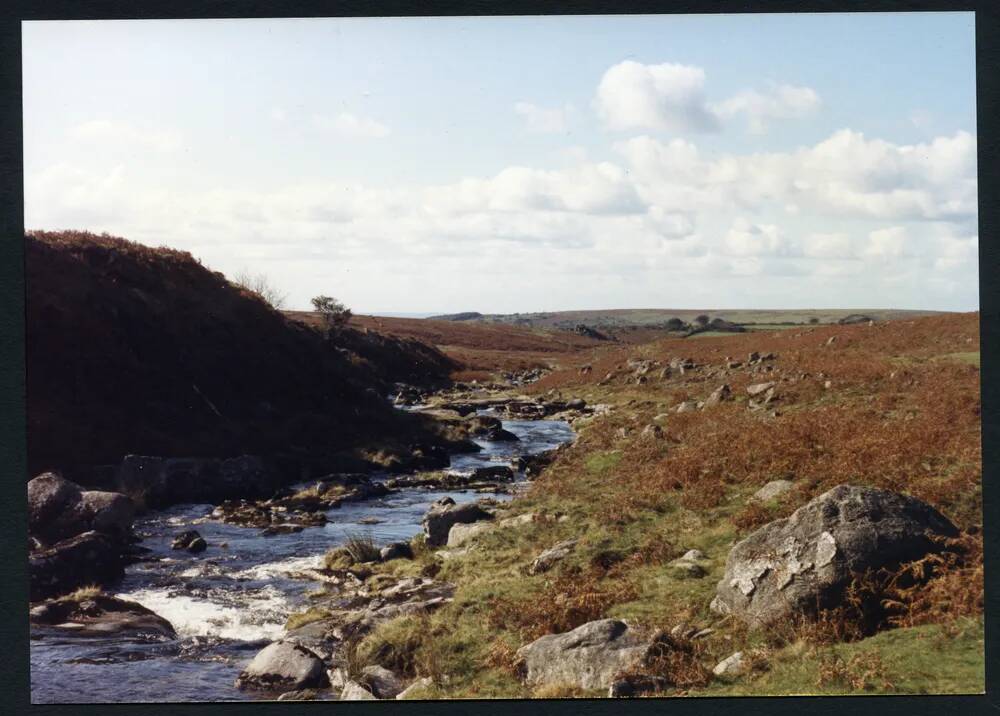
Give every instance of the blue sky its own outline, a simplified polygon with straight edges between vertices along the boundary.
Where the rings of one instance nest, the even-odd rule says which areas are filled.
[[[27,228],[85,228],[190,251],[217,270],[265,272],[299,308],[318,292],[336,295],[360,311],[519,311],[609,307],[901,307],[970,310],[977,308],[974,29],[972,13],[884,14],[49,22],[24,25],[25,188]]]

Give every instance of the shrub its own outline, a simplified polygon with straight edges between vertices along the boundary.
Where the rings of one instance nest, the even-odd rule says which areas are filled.
[[[352,311],[339,301],[332,297],[326,296],[318,296],[311,299],[311,302],[315,310],[320,313],[328,332],[333,332],[342,328],[348,323],[352,316]]]
[[[282,293],[273,285],[265,274],[253,274],[245,269],[235,275],[232,282],[236,285],[256,295],[273,308],[277,310],[281,309],[287,298],[287,294]]]

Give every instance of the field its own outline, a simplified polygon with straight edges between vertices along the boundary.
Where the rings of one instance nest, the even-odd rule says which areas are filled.
[[[542,635],[564,631],[608,615],[670,630],[680,623],[714,631],[665,672],[673,694],[696,696],[844,693],[980,693],[984,690],[982,524],[978,314],[952,314],[866,326],[829,326],[657,342],[578,353],[571,363],[531,386],[531,392],[613,405],[611,414],[577,424],[579,437],[509,510],[533,516],[525,527],[489,530],[444,562],[435,578],[457,584],[456,601],[431,616],[401,617],[380,627],[361,644],[362,653],[404,673],[432,676],[435,684],[428,697],[598,696],[576,688],[533,691],[518,678],[517,648]],[[708,609],[731,545],[765,523],[787,515],[817,495],[841,483],[875,486],[909,494],[933,504],[959,527],[962,558],[905,565],[890,578],[856,584],[857,590],[884,606],[874,627],[849,606],[823,613],[820,620],[752,630]],[[775,353],[770,379],[778,384],[776,401],[766,410],[749,410],[745,387],[761,379],[744,362],[754,351]],[[569,537],[580,539],[576,549],[550,572],[531,577],[524,567],[543,550]],[[751,671],[736,679],[712,678],[709,668],[737,649],[750,657]],[[684,400],[703,400],[722,383],[731,386],[733,398],[710,408],[677,414],[674,409]],[[678,571],[670,562],[691,548],[706,553],[705,575],[696,577]],[[794,483],[785,495],[760,505],[748,499],[761,486],[782,477]],[[699,368],[663,377],[655,370],[640,374],[642,360],[666,366],[674,357],[691,359]],[[388,562],[382,570],[414,575],[436,560],[425,550],[415,561]],[[931,580],[920,589],[906,589],[904,577],[922,569]],[[663,437],[649,438],[648,425],[660,425]]]

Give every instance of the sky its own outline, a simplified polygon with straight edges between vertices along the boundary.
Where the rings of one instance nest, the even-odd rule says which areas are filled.
[[[264,274],[292,308],[308,308],[311,296],[333,295],[360,313],[477,311],[499,313],[610,308],[888,308],[978,310],[978,253],[974,15],[970,13],[846,13],[647,16],[76,21],[23,23],[25,228],[82,229],[185,250],[216,271]]]

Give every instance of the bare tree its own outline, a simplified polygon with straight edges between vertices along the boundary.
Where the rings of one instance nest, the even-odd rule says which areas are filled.
[[[234,284],[243,288],[258,296],[276,310],[281,310],[287,298],[287,294],[281,293],[270,281],[265,273],[253,274],[245,269],[237,273],[232,280]]]

